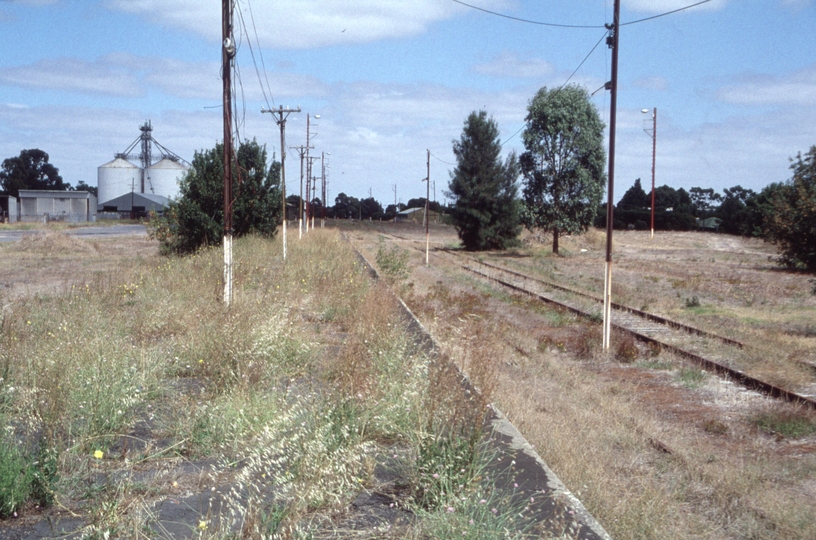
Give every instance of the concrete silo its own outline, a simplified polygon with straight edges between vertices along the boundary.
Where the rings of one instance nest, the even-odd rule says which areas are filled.
[[[141,134],[124,152],[116,154],[114,160],[98,168],[98,183],[99,191],[98,203],[100,211],[106,206],[117,206],[117,212],[122,210],[116,204],[107,204],[127,194],[141,194],[159,197],[163,200],[176,198],[179,194],[179,182],[189,167],[189,163],[157,142],[152,135],[152,124],[148,121],[139,127]],[[139,162],[141,166],[134,165],[130,160]]]
[[[145,193],[149,193],[166,197],[173,200],[179,196],[180,182],[188,168],[182,164],[169,158],[165,157],[148,168],[145,183]]]
[[[98,204],[101,208],[109,201],[126,193],[133,191],[139,194],[142,178],[142,169],[121,157],[117,157],[112,161],[103,165],[98,168]]]

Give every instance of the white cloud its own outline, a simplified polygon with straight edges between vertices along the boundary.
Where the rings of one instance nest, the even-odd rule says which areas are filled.
[[[729,117],[717,122],[706,123],[687,129],[678,128],[670,111],[659,113],[657,130],[656,182],[658,186],[665,184],[675,188],[712,187],[718,192],[736,185],[759,191],[772,182],[784,181],[790,177],[788,158],[808,149],[813,144],[810,127],[816,122],[816,108],[804,109],[789,108],[758,114]],[[652,141],[635,122],[637,112],[633,110],[622,114],[628,121],[618,132],[616,159],[616,195],[617,200],[639,176],[644,182],[651,177],[651,157]]]
[[[28,88],[83,92],[130,97],[142,95],[143,91],[138,84],[138,80],[130,71],[103,60],[88,62],[70,58],[44,59],[27,66],[8,67],[0,72],[0,83]]]
[[[435,0],[287,0],[272,2],[254,2],[249,10],[250,3],[238,2],[240,12],[235,11],[234,22],[236,34],[243,28],[241,15],[250,36],[256,29],[262,46],[298,49],[343,44],[365,43],[378,40],[410,36],[422,33],[432,24],[463,12],[463,8],[452,2]],[[176,28],[183,28],[214,41],[221,41],[221,16],[220,3],[195,0],[108,0],[107,5],[114,9],[141,15],[153,22]],[[481,0],[486,8],[506,5],[502,0]]]
[[[755,74],[743,76],[738,82],[719,89],[716,93],[716,97],[721,100],[733,104],[754,106],[771,105],[791,105],[812,106],[816,104],[816,63],[806,68],[784,76],[779,77],[763,74]]]
[[[651,13],[663,13],[683,8],[696,3],[696,0],[624,0],[623,6],[630,10]],[[705,10],[710,11],[722,9],[727,4],[727,0],[712,0],[708,2],[694,7],[689,10]]]
[[[478,64],[473,66],[473,71],[482,74],[496,77],[509,78],[536,78],[540,79],[552,75],[555,70],[553,65],[549,62],[539,58],[529,57],[521,58],[516,53],[509,51],[506,50],[486,63]]]
[[[667,90],[669,86],[668,81],[665,77],[655,76],[653,77],[642,78],[636,80],[632,83],[634,87],[647,90],[652,90],[663,91]]]
[[[0,72],[0,83],[19,87],[105,95],[121,97],[140,97],[152,90],[158,90],[169,96],[186,99],[210,99],[220,103],[222,88],[219,63],[192,63],[166,58],[157,58],[133,55],[128,53],[112,53],[90,61],[67,58],[43,60],[27,66],[10,67]],[[268,76],[273,98],[324,96],[327,90],[324,84],[312,77],[277,71]],[[265,98],[256,80],[256,74],[250,66],[243,66],[242,72],[245,83],[243,98],[249,101],[259,101]]]

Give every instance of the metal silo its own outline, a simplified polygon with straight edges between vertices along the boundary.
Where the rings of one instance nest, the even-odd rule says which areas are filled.
[[[180,188],[179,184],[187,170],[186,166],[171,159],[165,157],[148,168],[145,180],[144,192],[163,196],[173,200],[178,197]]]
[[[132,191],[137,193],[140,192],[142,173],[141,168],[120,157],[118,157],[110,162],[98,167],[98,204],[100,207],[109,201]]]

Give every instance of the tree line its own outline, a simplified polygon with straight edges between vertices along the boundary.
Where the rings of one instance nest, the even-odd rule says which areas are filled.
[[[502,162],[498,124],[483,111],[473,111],[465,121],[461,138],[452,142],[457,164],[451,174],[448,195],[453,199],[451,217],[466,250],[502,249],[515,245],[522,228],[550,232],[553,237],[552,251],[557,254],[559,235],[584,233],[590,226],[606,227],[606,203],[600,204],[606,183],[602,121],[586,90],[576,85],[553,89],[541,88],[529,103],[522,138],[525,150],[518,158],[513,152]],[[740,186],[725,189],[722,195],[709,188],[675,189],[665,185],[655,188],[655,228],[665,230],[696,230],[703,223],[724,233],[762,238],[777,245],[779,253],[778,263],[790,268],[816,272],[816,145],[791,160],[792,177],[789,181],[770,184],[758,193]],[[647,229],[651,216],[651,194],[645,193],[638,178],[614,208],[614,228]]]
[[[514,152],[502,160],[498,124],[486,111],[473,111],[465,121],[460,138],[451,142],[456,161],[446,194],[452,201],[446,208],[432,200],[430,210],[448,215],[466,250],[504,249],[517,245],[522,228],[552,233],[554,254],[559,252],[559,236],[584,232],[591,226],[605,227],[606,205],[600,202],[606,188],[606,155],[603,145],[603,123],[585,88],[574,85],[553,89],[541,88],[529,102],[522,138],[525,150],[519,157]],[[791,160],[792,177],[786,182],[773,183],[758,192],[736,185],[720,194],[709,188],[675,189],[666,185],[655,188],[655,228],[659,230],[695,230],[701,221],[712,217],[720,232],[762,238],[779,246],[779,262],[790,268],[816,270],[816,145]],[[216,144],[215,148],[196,152],[190,169],[181,182],[179,198],[150,227],[167,252],[189,253],[203,246],[220,244],[223,231],[223,145]],[[280,162],[267,163],[266,149],[253,140],[241,142],[236,154],[237,176],[234,207],[235,235],[253,233],[273,237],[281,220]],[[16,197],[21,189],[96,189],[81,182],[74,188],[64,182],[44,151],[32,148],[2,162],[0,189]],[[393,219],[400,210],[425,207],[425,198],[411,199],[407,204],[383,205],[371,197],[359,199],[341,192],[328,207],[318,198],[304,202],[315,216],[348,219]],[[614,208],[614,227],[646,229],[651,217],[651,199],[637,179]],[[296,194],[286,198],[295,218],[302,202]]]
[[[41,149],[25,149],[17,156],[3,160],[0,170],[0,192],[18,198],[20,190],[87,191],[96,195],[98,187],[89,185],[80,180],[75,187],[64,181],[57,168],[49,162],[49,155]]]

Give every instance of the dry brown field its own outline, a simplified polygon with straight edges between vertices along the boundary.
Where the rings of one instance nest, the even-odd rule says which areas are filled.
[[[603,352],[601,325],[498,288],[463,270],[455,230],[441,225],[431,227],[430,266],[425,266],[425,229],[407,224],[338,224],[371,262],[390,254],[393,244],[408,254],[409,277],[392,280],[406,302],[464,370],[471,373],[551,467],[614,538],[816,538],[816,416],[809,410],[751,392],[685,361],[613,333],[610,352]],[[630,231],[614,233],[613,300],[746,343],[745,350],[730,362],[768,382],[811,396],[816,392],[816,298],[811,293],[811,276],[781,269],[774,263],[774,247],[759,240],[704,233],[655,233]],[[506,252],[469,255],[580,290],[600,294],[603,289],[605,233],[593,229],[585,235],[561,238],[561,256],[551,254],[551,239],[525,235],[523,247]]]
[[[455,230],[437,224],[431,228],[430,266],[424,266],[424,229],[413,225],[332,223],[376,266],[379,254],[407,254],[406,277],[393,276],[388,280],[445,350],[520,430],[548,464],[614,538],[816,539],[816,418],[811,411],[745,390],[676,357],[613,334],[611,352],[601,351],[601,325],[492,286],[462,269]],[[773,263],[774,248],[760,241],[702,233],[657,233],[652,241],[645,232],[615,232],[612,300],[743,341],[748,345],[742,358],[733,359],[755,375],[804,394],[816,394],[816,377],[809,365],[816,361],[816,298],[811,293],[811,276],[782,270]],[[0,284],[4,303],[66,291],[104,280],[115,289],[119,268],[161,264],[155,244],[143,236],[80,240],[60,234],[47,234],[3,251],[15,257],[0,257]],[[480,258],[585,291],[599,293],[603,287],[604,235],[592,230],[584,235],[561,239],[562,255],[553,257],[547,240],[526,235],[523,247],[503,253],[480,253]]]

